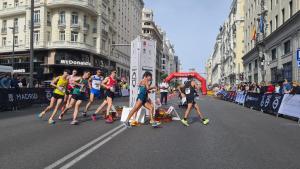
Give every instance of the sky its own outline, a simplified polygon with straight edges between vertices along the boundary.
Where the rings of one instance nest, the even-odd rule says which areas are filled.
[[[208,57],[212,54],[217,35],[220,27],[224,22],[229,14],[230,7],[232,0],[144,0],[145,4],[145,8],[153,9],[155,23],[167,32],[168,37],[175,46],[176,55],[178,55],[182,63],[183,69],[185,72],[191,68],[194,68],[201,73],[205,73],[205,64]]]

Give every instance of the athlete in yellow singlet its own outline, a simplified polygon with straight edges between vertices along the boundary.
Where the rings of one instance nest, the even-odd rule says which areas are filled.
[[[52,99],[51,97],[50,105],[43,111],[38,115],[41,118],[49,111],[54,107],[55,101],[56,103],[56,105],[52,114],[48,121],[49,124],[54,124],[55,122],[53,119],[57,112],[64,99],[66,93],[68,82],[68,81],[67,77],[69,76],[69,72],[68,70],[64,70],[64,72],[62,76],[59,76],[52,81],[51,84],[55,89],[54,88]]]

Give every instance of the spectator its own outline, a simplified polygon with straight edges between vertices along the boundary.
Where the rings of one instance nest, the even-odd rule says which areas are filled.
[[[169,90],[169,86],[167,82],[165,81],[167,80],[163,80],[163,82],[159,85],[161,97],[161,101],[162,105],[164,101],[165,106],[167,103],[167,99]]]
[[[10,83],[11,87],[11,88],[15,88],[18,89],[19,87],[18,82],[19,84],[19,82],[18,78],[16,74],[13,74],[13,76],[11,80],[11,85]]]
[[[11,79],[9,74],[6,74],[2,79],[1,77],[0,85],[1,83],[1,88],[10,88],[11,84]]]
[[[21,79],[22,87],[26,88],[24,87],[27,87],[27,82],[25,77],[24,77]]]
[[[275,91],[275,87],[270,81],[268,84],[266,93],[274,93]]]
[[[292,91],[292,87],[290,83],[289,83],[287,79],[285,79],[283,85],[283,92],[284,94],[288,94]]]
[[[280,94],[281,92],[281,90],[280,92],[281,88],[279,84],[277,83],[275,87],[275,93]]]
[[[287,94],[298,94],[299,92],[299,87],[298,83],[294,81],[293,83],[292,81],[292,88],[290,92],[290,93]]]
[[[268,88],[263,81],[260,85],[260,94],[262,94],[266,93]]]

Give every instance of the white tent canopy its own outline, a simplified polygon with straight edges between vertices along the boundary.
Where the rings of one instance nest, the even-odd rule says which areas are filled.
[[[4,73],[9,73],[13,72],[13,68],[10,66],[6,66],[0,65],[0,72],[2,73],[6,72]]]

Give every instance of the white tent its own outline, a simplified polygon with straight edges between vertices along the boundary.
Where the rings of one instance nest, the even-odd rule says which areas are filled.
[[[10,66],[6,66],[0,65],[0,73],[9,73],[13,72],[13,68]]]

